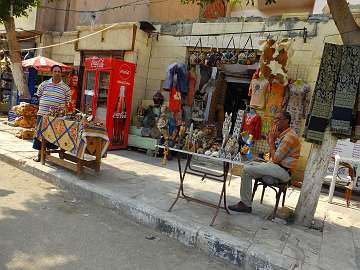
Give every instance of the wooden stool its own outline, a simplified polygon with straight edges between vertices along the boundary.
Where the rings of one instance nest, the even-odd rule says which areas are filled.
[[[278,179],[271,176],[262,176],[264,177],[255,179],[252,196],[252,202],[255,195],[258,186],[262,185],[263,187],[260,203],[262,204],[265,191],[266,188],[268,187],[274,190],[276,194],[276,202],[275,207],[273,213],[270,217],[272,219],[276,218],[276,214],[281,195],[282,194],[283,194],[282,203],[282,207],[284,207],[286,194],[287,189],[290,182],[290,180],[287,182],[282,182]]]

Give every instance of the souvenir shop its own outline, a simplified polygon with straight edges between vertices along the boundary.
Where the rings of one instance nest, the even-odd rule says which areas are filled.
[[[137,122],[147,129],[146,136],[160,139],[160,143],[167,147],[180,149],[223,159],[240,161],[252,159],[259,156],[266,159],[268,150],[266,137],[276,113],[283,110],[290,112],[292,119],[292,127],[301,136],[311,95],[309,86],[299,78],[290,78],[287,73],[288,60],[292,57],[292,40],[287,38],[275,40],[270,38],[262,41],[258,49],[254,49],[252,36],[249,35],[243,48],[236,48],[234,38],[230,38],[227,47],[222,49],[202,47],[201,37],[193,48],[188,47],[187,63],[174,63],[168,66],[162,89],[154,95],[154,104],[150,110],[142,108],[137,111]],[[163,105],[165,95],[169,95],[169,102],[168,106]]]

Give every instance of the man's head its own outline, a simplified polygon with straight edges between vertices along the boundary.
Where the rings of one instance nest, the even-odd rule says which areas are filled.
[[[59,83],[61,81],[62,75],[62,70],[61,66],[57,65],[55,65],[51,67],[52,76],[54,84],[55,83]]]
[[[273,121],[274,121],[274,124],[277,125],[279,132],[283,132],[285,130],[290,127],[291,120],[291,116],[289,112],[283,111],[282,111],[277,114],[276,115]]]

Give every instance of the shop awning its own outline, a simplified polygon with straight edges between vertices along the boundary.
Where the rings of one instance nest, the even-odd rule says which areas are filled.
[[[32,67],[38,70],[39,71],[43,71],[48,72],[50,71],[52,66],[57,65],[59,65],[62,69],[64,71],[71,71],[72,69],[72,67],[53,60],[42,56],[39,56],[32,58],[22,61],[22,65],[24,68],[28,68]]]

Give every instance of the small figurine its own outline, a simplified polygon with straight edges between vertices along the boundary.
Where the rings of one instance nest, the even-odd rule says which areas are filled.
[[[144,117],[144,109],[141,103],[141,101],[139,101],[139,104],[137,108],[136,115],[136,127],[140,128],[142,125]]]
[[[228,139],[231,127],[231,122],[232,114],[228,115],[229,114],[225,113],[225,119],[223,124],[222,133],[223,138],[222,147],[221,146],[222,150],[225,146]]]
[[[164,152],[162,164],[165,165],[167,164],[167,160],[169,152],[169,134],[167,128],[165,128],[161,129],[161,130],[164,140],[164,145],[163,143],[164,148]]]
[[[178,149],[182,149],[183,145],[184,146],[186,133],[186,129],[185,122],[183,122],[179,129],[176,147]]]
[[[232,159],[232,157],[236,156],[237,152],[238,152],[239,146],[237,139],[235,137],[231,137],[227,142],[224,150],[225,150],[226,155],[227,159],[230,154],[230,159]]]

